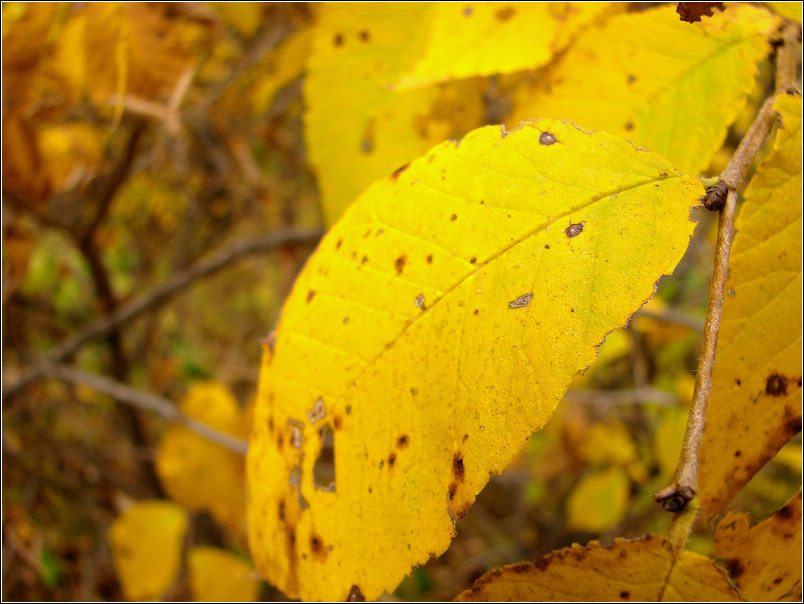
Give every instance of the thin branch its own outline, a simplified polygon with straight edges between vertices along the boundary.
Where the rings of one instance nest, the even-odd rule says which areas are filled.
[[[705,206],[720,210],[714,272],[710,288],[710,296],[704,328],[702,345],[691,406],[680,458],[672,483],[654,494],[654,501],[661,502],[666,511],[681,512],[695,496],[698,488],[698,454],[704,428],[706,408],[709,398],[721,319],[730,250],[734,234],[734,221],[737,199],[737,189],[742,188],[748,171],[777,119],[777,114],[773,107],[776,94],[789,94],[795,91],[794,82],[789,79],[795,75],[795,70],[790,68],[791,62],[795,63],[798,31],[798,25],[789,23],[784,27],[782,44],[778,50],[775,95],[764,102],[757,116],[721,176],[720,183],[707,192]]]
[[[112,311],[91,321],[81,329],[64,340],[51,351],[40,365],[30,368],[17,381],[3,387],[3,400],[19,391],[37,379],[45,375],[47,366],[60,362],[74,353],[88,341],[104,336],[135,319],[150,310],[162,305],[175,295],[185,289],[193,282],[209,275],[250,254],[272,250],[286,244],[309,244],[317,242],[321,236],[321,231],[317,229],[287,229],[245,241],[236,243],[219,250],[185,271],[175,274],[159,285]]]
[[[629,405],[652,404],[663,406],[678,406],[678,401],[675,396],[661,389],[646,386],[637,388],[605,391],[598,390],[570,389],[565,394],[563,400],[578,404],[611,406],[616,405]]]
[[[248,446],[246,442],[239,438],[223,433],[181,413],[177,407],[168,399],[130,387],[109,378],[64,365],[49,365],[43,368],[44,372],[43,377],[53,377],[74,384],[84,384],[98,391],[109,395],[119,401],[143,410],[157,413],[166,419],[180,424],[206,439],[243,455],[247,452]]]

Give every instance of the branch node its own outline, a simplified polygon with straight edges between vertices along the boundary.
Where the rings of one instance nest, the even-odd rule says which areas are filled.
[[[705,195],[699,199],[706,209],[712,211],[717,212],[721,210],[725,204],[729,189],[729,187],[725,182],[721,181],[707,189]]]

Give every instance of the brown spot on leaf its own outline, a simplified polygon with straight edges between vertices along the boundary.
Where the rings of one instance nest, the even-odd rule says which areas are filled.
[[[365,43],[369,42],[371,40],[371,36],[370,31],[366,30],[361,30],[358,35],[359,35],[360,40]]]
[[[453,221],[457,220],[457,216],[456,214],[452,214],[450,218],[451,221]]]
[[[270,417],[269,415],[268,423],[269,431],[271,431],[272,432],[274,428],[274,419],[272,414]]]
[[[735,382],[737,386],[741,386],[742,383],[740,379],[736,377]]]
[[[407,447],[409,443],[409,437],[406,435],[402,435],[398,438],[397,443],[397,447],[401,449]]]
[[[312,290],[308,290],[307,296],[306,299],[306,303],[310,303],[315,296],[316,295],[316,291],[311,289]]]
[[[278,507],[278,516],[280,521],[284,521],[285,519],[285,503],[284,501],[280,501]]]
[[[470,257],[470,263],[474,265],[477,261],[477,259],[476,257],[472,257],[471,259]]]
[[[473,8],[468,6],[464,8],[462,12],[463,16],[468,17],[472,16],[473,12]]]
[[[781,508],[777,511],[775,515],[780,519],[784,520],[788,520],[792,518],[795,512],[795,507],[791,504],[787,504]]]
[[[550,560],[548,555],[544,557],[536,558],[532,563],[535,569],[542,571],[546,570],[550,565]]]
[[[408,168],[409,164],[410,163],[408,163],[395,170],[391,175],[392,180],[396,180],[400,174],[401,174]]]
[[[465,472],[464,463],[462,455],[460,452],[455,452],[453,459],[452,468],[453,476],[459,481],[464,481]]]
[[[734,453],[734,457],[740,457],[742,454],[743,453],[739,450],[736,450]]]
[[[418,395],[418,390],[415,388],[411,388],[410,391],[412,396],[414,396],[414,397]]]
[[[462,507],[458,509],[454,512],[454,515],[456,519],[460,519],[464,517],[469,509],[470,505],[469,503],[464,503]]]
[[[738,559],[731,559],[727,561],[726,565],[730,576],[734,579],[737,579],[744,574],[745,568],[742,562]]]
[[[474,313],[472,314],[477,315],[479,314],[479,309],[474,309]]]
[[[277,439],[277,448],[281,451],[283,448],[284,441],[283,438],[283,434],[279,432]]]
[[[455,494],[457,490],[457,485],[454,481],[449,485],[448,494],[448,499],[451,501],[454,497]]]
[[[557,142],[555,135],[547,131],[541,133],[539,139],[539,143],[542,145],[548,146],[553,144]]]
[[[469,437],[469,435],[468,434],[464,434],[462,438],[462,442],[466,442],[466,441]]]
[[[311,534],[310,539],[310,545],[312,552],[314,558],[319,562],[325,562],[327,557],[327,550],[324,546],[323,540],[319,536],[315,534]]]
[[[339,47],[343,45],[344,41],[344,36],[340,33],[336,33],[334,37],[333,38],[333,44],[335,47]]]
[[[498,10],[495,14],[495,18],[501,22],[505,22],[511,19],[516,13],[515,9],[509,6],[504,9]]]
[[[634,129],[634,125],[633,123],[629,121],[624,126],[625,130],[629,132],[633,130]]]
[[[390,453],[388,460],[388,464],[390,470],[395,465],[396,457],[397,459],[396,453]]]
[[[723,2],[679,2],[675,11],[679,14],[681,20],[690,23],[700,22],[703,16],[709,17],[713,17],[713,9],[716,8],[720,11],[724,11],[724,6]]]
[[[621,591],[620,594],[620,598],[623,599],[629,599],[630,597],[630,592],[626,591]]]
[[[774,396],[787,395],[787,384],[788,380],[786,376],[781,375],[776,372],[774,372],[767,377],[765,391],[767,395]]]
[[[431,254],[427,256],[426,260],[427,264],[432,264],[433,260],[433,255]]]
[[[365,597],[362,593],[358,585],[354,584],[351,588],[347,597],[346,602],[365,602]]]
[[[340,416],[334,416],[333,421],[333,426],[335,430],[339,430],[342,426],[342,420]]]
[[[523,574],[528,572],[532,567],[531,563],[519,563],[513,565],[509,567],[510,571],[516,574]]]
[[[403,271],[407,261],[407,254],[402,254],[396,258],[394,264],[397,275],[401,275]]]
[[[584,231],[584,222],[578,223],[570,223],[570,224],[564,231],[568,238],[573,238],[577,236]]]
[[[338,250],[341,248],[343,241],[342,237],[341,239],[338,240],[336,244],[335,249]]]
[[[630,74],[627,77],[627,82],[630,84],[634,83],[637,79],[636,75]]]

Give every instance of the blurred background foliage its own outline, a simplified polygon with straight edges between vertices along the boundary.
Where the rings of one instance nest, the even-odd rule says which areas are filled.
[[[283,599],[282,594],[250,574],[245,534],[242,456],[79,380],[59,379],[42,361],[67,364],[174,402],[185,415],[234,436],[247,439],[249,406],[256,390],[262,339],[267,337],[298,271],[328,222],[305,139],[304,77],[320,6],[304,4],[185,3],[3,3],[3,598],[12,600],[177,599]],[[600,360],[575,383],[556,415],[504,474],[493,479],[458,526],[458,537],[445,555],[414,571],[391,598],[449,600],[489,569],[534,557],[573,543],[665,532],[670,519],[650,498],[668,480],[676,463],[694,379],[713,247],[711,218],[704,213],[686,259],[627,328],[611,333],[600,349]],[[425,149],[434,142],[504,118],[517,83],[530,77],[523,71],[515,77],[478,77],[432,89],[415,120]],[[759,518],[778,508],[796,490],[801,469],[800,436],[750,483],[739,503]],[[352,155],[369,154],[381,141],[395,140],[379,121],[360,133]],[[727,142],[733,149],[762,95],[757,94]],[[99,331],[92,330],[140,301],[143,309]],[[143,575],[156,568],[169,568],[165,578],[145,582]],[[222,260],[216,270],[196,271],[214,253]],[[711,554],[711,543],[701,535],[691,547]],[[159,286],[184,277],[183,282],[159,298]],[[340,153],[335,139],[319,156]],[[132,564],[141,549],[147,565]],[[388,174],[399,165],[374,167]],[[315,94],[327,94],[319,79]]]

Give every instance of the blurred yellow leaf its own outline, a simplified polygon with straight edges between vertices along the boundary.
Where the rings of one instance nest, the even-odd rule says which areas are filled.
[[[249,520],[251,549],[259,571],[291,597],[341,600],[357,589],[370,600],[395,587],[410,567],[444,551],[453,535],[453,519],[462,517],[492,474],[501,473],[532,432],[545,424],[575,374],[596,359],[596,345],[652,295],[656,279],[671,271],[686,249],[693,226],[688,213],[703,190],[696,178],[681,177],[664,159],[605,133],[586,133],[565,122],[544,120],[505,134],[496,127],[477,129],[458,143],[443,143],[402,171],[370,187],[326,236],[300,276],[284,308],[273,346],[265,346],[258,404],[249,452]],[[323,449],[335,462],[334,491],[327,480],[317,482],[317,460]]]
[[[260,77],[253,93],[252,101],[255,112],[259,115],[268,109],[276,93],[280,88],[299,76],[303,73],[311,47],[313,36],[313,28],[305,27],[295,32],[261,63],[260,70],[266,70],[266,74]]]
[[[800,25],[802,22],[802,4],[799,2],[767,2],[767,5],[778,14],[790,20],[797,21]]]
[[[210,2],[209,5],[223,17],[224,21],[234,29],[241,35],[248,38],[254,35],[259,28],[263,21],[262,7],[261,3],[249,2]]]
[[[588,463],[600,466],[608,464],[625,466],[636,459],[636,448],[629,431],[622,422],[611,420],[593,425],[582,442],[580,454]]]
[[[605,547],[594,541],[584,548],[577,545],[553,552],[531,563],[523,563],[504,567],[491,571],[479,579],[474,586],[457,597],[455,601],[636,601],[742,601],[712,560],[691,552],[684,552],[677,560],[668,541],[655,535],[648,535],[640,539],[632,540],[617,539],[613,545]]]
[[[377,3],[325,3],[320,8],[320,18],[315,28],[304,93],[307,110],[305,114],[305,137],[311,162],[316,169],[327,224],[333,223],[350,203],[374,180],[384,177],[446,138],[460,136],[482,122],[482,87],[475,81],[449,83],[442,87],[400,92],[387,88],[421,55],[426,43],[426,30],[420,26],[431,10],[427,4]],[[452,101],[445,107],[443,96]]]
[[[763,9],[745,5],[731,5],[728,10],[695,24],[680,22],[672,4],[615,17],[601,27],[588,29],[560,60],[549,66],[527,86],[521,87],[514,100],[514,111],[507,123],[515,125],[525,118],[552,117],[571,120],[585,129],[598,129],[619,135],[665,156],[684,172],[697,173],[706,168],[713,153],[721,147],[729,126],[736,119],[754,85],[756,63],[769,52],[768,37],[778,26],[779,20]]]
[[[444,2],[433,4],[425,18],[418,26],[428,30],[427,44],[422,55],[393,86],[399,89],[417,87],[451,79],[510,72],[542,66],[564,47],[581,28],[597,17],[623,9],[621,3],[505,3],[478,2],[468,3]]]
[[[135,503],[115,520],[110,529],[110,541],[114,563],[126,598],[133,601],[158,599],[174,580],[180,567],[183,540],[186,532],[188,520],[185,510],[177,504],[169,501],[155,500]]]
[[[629,482],[627,474],[624,469],[616,467],[603,470],[593,471],[582,478],[575,486],[569,495],[567,503],[567,526],[572,529],[596,533],[603,532],[613,527],[620,521],[627,510],[629,497]]]
[[[194,600],[200,602],[248,602],[257,601],[259,594],[259,583],[255,578],[253,569],[249,563],[231,552],[217,548],[200,546],[192,548],[188,556],[189,578]]]
[[[725,560],[729,572],[743,597],[750,601],[802,601],[802,494],[800,490],[790,501],[773,515],[752,527],[749,516],[730,511],[719,521],[715,534],[714,555]]]
[[[39,144],[49,179],[54,189],[61,192],[75,188],[87,182],[91,176],[95,176],[103,158],[104,133],[87,123],[78,122],[41,127],[38,132]]]
[[[783,127],[778,131],[773,152],[760,166],[745,192],[745,201],[735,224],[737,232],[732,249],[727,287],[729,294],[725,300],[711,395],[706,414],[706,426],[700,451],[699,496],[708,518],[713,518],[789,439],[801,431],[802,341],[801,301],[802,297],[802,180],[801,97],[781,95],[776,103]]]
[[[175,424],[168,426],[157,451],[156,468],[167,492],[174,499],[192,511],[210,510],[215,518],[242,540],[245,535],[245,462],[242,456],[202,437],[180,425]],[[179,406],[184,414],[220,431],[234,436],[245,437],[242,413],[235,398],[225,386],[216,382],[205,382],[192,387]]]
[[[667,409],[658,427],[655,432],[654,443],[658,463],[661,470],[661,476],[667,479],[671,478],[676,469],[686,428],[688,416],[687,410],[681,408],[677,409]]]

